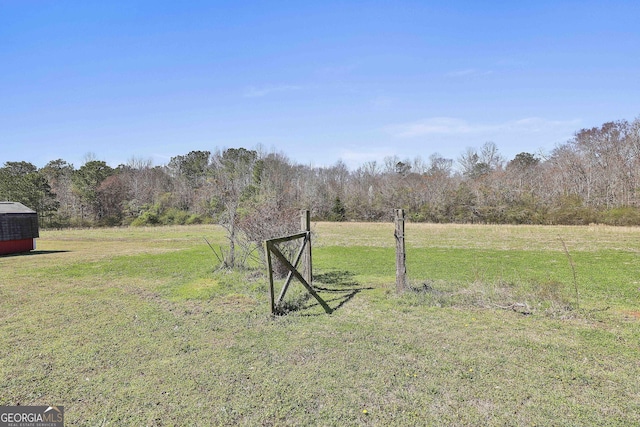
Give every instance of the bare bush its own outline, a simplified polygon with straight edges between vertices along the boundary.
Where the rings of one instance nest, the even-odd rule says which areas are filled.
[[[242,217],[237,225],[243,236],[240,240],[239,244],[252,253],[260,254],[259,257],[260,261],[266,262],[262,249],[263,241],[300,232],[300,222],[298,209],[290,208],[284,208],[278,207],[276,203],[265,202],[259,205]],[[279,244],[280,251],[290,260],[297,249],[297,242],[288,242]],[[274,274],[278,277],[283,277],[288,270],[276,259],[273,266]]]

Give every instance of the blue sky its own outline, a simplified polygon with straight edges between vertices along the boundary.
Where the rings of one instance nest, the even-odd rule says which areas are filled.
[[[468,147],[480,147],[485,141],[493,141],[508,160],[520,152],[549,152],[556,145],[567,141],[577,130],[620,119],[633,120],[640,115],[640,1],[606,1],[370,1],[274,2],[0,0],[0,162],[26,160],[40,167],[59,157],[79,167],[90,156],[114,166],[134,158],[152,159],[156,166],[188,151],[260,146],[281,152],[297,163],[321,166],[343,161],[350,167],[396,154],[401,158],[428,157],[435,152],[454,160]]]

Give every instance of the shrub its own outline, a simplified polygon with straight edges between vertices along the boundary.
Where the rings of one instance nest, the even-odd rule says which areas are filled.
[[[191,214],[188,219],[187,217],[186,223],[187,225],[198,224],[206,223],[205,222],[201,215],[196,214]]]
[[[186,224],[190,216],[188,212],[181,210],[177,208],[173,207],[168,209],[164,212],[162,214],[159,219],[159,222],[164,225],[182,225]]]
[[[592,208],[584,205],[582,198],[577,195],[568,195],[560,198],[557,202],[555,207],[549,211],[548,219],[551,224],[564,225],[587,225],[598,221],[597,212]]]
[[[160,224],[159,217],[156,211],[152,209],[151,210],[143,211],[133,222],[132,220],[131,226],[141,226],[156,225]]]
[[[633,226],[640,225],[640,209],[634,207],[627,206],[625,207],[613,208],[599,214],[599,222],[609,225],[624,226]]]

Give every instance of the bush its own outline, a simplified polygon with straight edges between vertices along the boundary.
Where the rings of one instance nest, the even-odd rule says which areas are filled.
[[[558,225],[587,225],[598,221],[598,216],[596,211],[592,208],[584,205],[582,198],[577,195],[569,195],[560,198],[557,202],[555,208],[551,209],[548,215],[548,220],[551,224]]]
[[[122,225],[122,218],[118,215],[111,215],[101,218],[97,223],[97,225],[103,227],[111,227],[118,226]]]
[[[142,212],[129,225],[134,226],[173,225],[201,224],[205,221],[201,215],[193,214],[175,207],[167,207],[162,204],[164,203],[157,203],[153,205],[146,205],[142,207]]]
[[[40,227],[44,229],[58,229],[67,228],[71,227],[71,219],[69,215],[64,215],[56,213],[50,217],[46,218],[45,220],[40,223]]]
[[[332,208],[328,218],[329,221],[341,222],[346,220],[346,208],[340,198],[336,197]]]
[[[640,225],[640,209],[634,207],[627,206],[625,207],[613,208],[599,214],[599,222],[607,225],[624,226],[635,226]]]
[[[188,212],[175,208],[169,208],[160,216],[159,221],[162,225],[182,225],[186,224],[190,216]]]
[[[519,205],[514,205],[507,208],[505,212],[504,223],[519,225],[523,224],[532,225],[543,224],[545,221],[545,213],[542,209],[538,209],[531,207]]]
[[[159,218],[157,212],[151,210],[143,211],[137,218],[132,221],[131,226],[141,226],[156,225],[160,224]]]
[[[191,214],[187,220],[186,219],[186,224],[188,225],[197,224],[201,224],[205,223],[205,221],[202,217],[201,215],[195,214]]]
[[[238,222],[237,226],[239,233],[242,237],[239,239],[238,243],[244,253],[257,253],[260,259],[264,264],[266,261],[262,249],[262,245],[265,240],[281,237],[300,232],[300,214],[299,210],[291,208],[281,208],[276,203],[270,202],[267,202],[254,206],[252,210],[245,212]],[[296,250],[298,242],[288,242],[279,245],[280,249],[287,258],[291,260]],[[278,278],[282,276],[288,271],[278,260],[274,260],[274,272]]]

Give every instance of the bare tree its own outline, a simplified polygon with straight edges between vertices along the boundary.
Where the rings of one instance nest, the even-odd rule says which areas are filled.
[[[253,191],[254,167],[258,159],[256,151],[239,148],[231,148],[214,154],[210,170],[211,177],[210,182],[214,189],[216,197],[224,209],[218,220],[226,229],[229,242],[229,252],[224,261],[227,267],[233,268],[236,264],[236,245],[238,241],[238,230],[237,225],[239,218],[239,209],[244,196],[248,196],[248,192]]]

